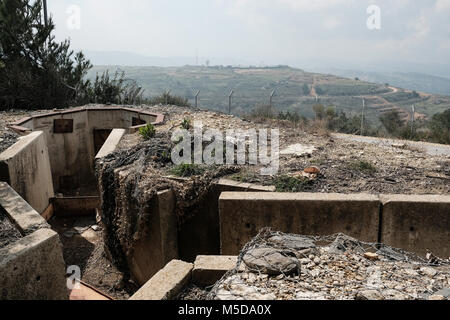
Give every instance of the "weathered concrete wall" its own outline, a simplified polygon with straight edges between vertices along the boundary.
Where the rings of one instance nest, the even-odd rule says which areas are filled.
[[[0,300],[27,299],[31,300],[44,299],[68,299],[65,274],[65,267],[59,235],[53,231],[43,218],[7,184],[2,182],[0,186],[0,208],[9,218],[24,237],[17,241],[5,247],[0,249]]]
[[[442,258],[446,258],[450,257],[450,196],[446,195],[383,195],[379,197],[383,203],[381,237],[381,242],[385,243],[391,246],[418,253],[424,257],[429,249],[436,255]]]
[[[179,246],[180,258],[184,261],[192,262],[196,259],[197,255],[216,255],[220,254],[220,234],[219,211],[219,198],[222,192],[231,191],[242,192],[249,191],[270,192],[276,189],[273,187],[267,187],[250,184],[236,182],[231,180],[222,179],[213,186],[206,197],[206,200],[202,202],[200,206],[196,211],[196,215],[185,223],[179,231]]]
[[[237,255],[246,243],[252,239],[263,228],[268,227],[281,232],[309,235],[329,235],[337,233],[344,233],[363,241],[374,242],[378,241],[379,219],[381,204],[377,196],[369,195],[318,194],[306,193],[293,194],[273,193],[246,193],[226,192],[221,195],[219,202],[220,212],[220,223],[221,255]]]
[[[148,235],[136,244],[134,248],[133,254],[128,260],[128,264],[133,278],[141,285],[145,284],[149,279],[166,265],[170,261],[178,258],[177,220],[174,209],[175,200],[172,189],[167,191],[159,192],[152,205],[152,210],[149,225]]]
[[[49,150],[54,189],[58,192],[66,193],[66,189],[75,189],[85,185],[95,183],[93,176],[94,169],[93,162],[89,160],[93,158],[93,140],[87,135],[88,127],[87,112],[73,112],[36,117],[33,119],[34,123],[33,130],[42,130],[45,134]],[[73,133],[54,133],[54,119],[64,119],[73,120]]]
[[[44,212],[49,205],[49,199],[54,196],[54,193],[50,163],[49,154],[45,137],[43,131],[35,131],[26,136],[20,138],[18,142],[12,146],[0,155],[0,180],[6,182],[24,198],[34,209],[40,213]]]
[[[31,234],[4,248],[0,248],[0,300],[64,300],[68,299],[68,290],[66,285],[65,270],[65,265],[62,254],[62,248],[58,234],[50,229],[39,229]]]
[[[83,216],[90,216],[95,217],[97,208],[100,208],[100,197],[96,196],[84,197],[64,197],[62,198],[56,197],[52,199],[53,210],[56,216],[60,217]]]
[[[131,300],[169,300],[175,298],[191,280],[193,264],[177,260],[174,260],[169,263],[155,275],[139,290],[129,299]]]

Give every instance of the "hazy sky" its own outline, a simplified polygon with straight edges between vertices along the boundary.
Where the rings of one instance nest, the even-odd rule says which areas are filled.
[[[450,0],[222,0],[48,0],[50,11],[56,24],[56,35],[59,40],[70,37],[74,48],[92,51],[127,51],[149,56],[170,57],[195,57],[197,48],[201,59],[210,59],[213,65],[215,57],[239,59],[253,63],[305,65],[318,65],[323,62],[332,63],[339,67],[400,61],[421,64],[449,64],[450,50]],[[366,9],[371,5],[377,5],[381,10],[381,30],[368,30],[367,23],[369,16]],[[79,26],[77,8],[79,8]]]

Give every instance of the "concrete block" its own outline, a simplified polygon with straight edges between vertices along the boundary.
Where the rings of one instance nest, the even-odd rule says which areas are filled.
[[[50,228],[45,219],[40,215],[16,192],[5,182],[0,182],[0,206],[10,219],[23,235],[28,235],[39,229],[46,228]]]
[[[425,257],[428,249],[436,255],[446,259],[450,257],[450,196],[446,195],[380,195],[383,206],[381,236],[381,241],[391,246],[414,252]]]
[[[212,186],[205,198],[196,209],[196,213],[192,218],[185,222],[179,232],[179,246],[180,258],[185,261],[193,262],[198,255],[220,255],[220,234],[219,211],[219,198],[222,192],[230,191],[241,192],[255,191],[260,192],[270,192],[275,190],[274,187],[258,186],[260,185],[242,183],[226,179],[222,179]],[[197,246],[191,246],[193,242]]]
[[[141,285],[145,284],[148,280],[166,265],[170,261],[178,258],[177,220],[174,209],[175,203],[174,195],[172,189],[167,191],[159,192],[152,204],[152,212],[149,224],[149,231],[146,237],[142,239],[134,246],[132,256],[128,257],[128,264],[133,278]]]
[[[83,216],[96,216],[96,209],[101,207],[100,197],[96,196],[86,196],[84,197],[65,197],[61,198],[57,197],[52,199],[53,210],[54,210],[56,216],[60,217]]]
[[[263,228],[269,227],[280,232],[317,236],[343,233],[363,241],[372,242],[378,242],[380,210],[381,204],[377,196],[361,194],[356,195],[300,193],[295,194],[277,193],[249,193],[223,192],[219,200],[220,216],[220,223],[221,255],[237,255],[246,243],[252,239]]]
[[[68,290],[66,284],[65,269],[65,265],[62,254],[62,248],[58,234],[50,229],[40,229],[10,245],[4,248],[0,249],[0,300],[64,300],[68,299]]]
[[[95,159],[100,159],[110,154],[115,151],[117,147],[124,135],[125,135],[126,131],[125,129],[114,129],[108,137],[104,144],[96,156]]]
[[[49,199],[54,196],[53,182],[48,149],[44,133],[41,131],[35,131],[26,136],[20,138],[18,142],[12,146],[0,155],[0,181],[5,181],[40,214],[49,206]]]
[[[235,268],[237,264],[237,256],[197,256],[197,257],[194,263],[194,268],[192,274],[192,281],[195,285],[202,286],[210,286],[215,284],[219,280],[220,280],[225,273]]]
[[[138,291],[129,300],[169,300],[175,298],[191,280],[193,264],[177,260],[173,260],[157,273]]]

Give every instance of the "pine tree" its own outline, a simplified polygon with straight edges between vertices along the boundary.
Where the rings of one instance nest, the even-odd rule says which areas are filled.
[[[83,79],[87,72],[92,66],[85,58],[82,52],[74,53],[70,48],[70,40],[57,44],[52,33],[55,27],[51,17],[46,26],[43,20],[41,1],[21,0],[0,0],[0,109],[14,108],[29,109],[66,107],[73,104],[82,103],[87,99],[90,83]]]

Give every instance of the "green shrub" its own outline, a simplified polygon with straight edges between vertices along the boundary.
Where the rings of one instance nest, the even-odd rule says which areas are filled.
[[[149,124],[139,129],[139,133],[145,140],[149,140],[155,136],[156,132],[155,126],[153,124]]]
[[[191,120],[187,118],[185,118],[182,123],[182,128],[186,130],[189,130],[191,127]]]
[[[306,178],[296,178],[284,175],[281,175],[274,178],[273,183],[276,188],[277,193],[278,192],[305,192],[303,191],[311,190],[311,188],[314,183],[315,182]]]
[[[173,105],[183,107],[191,107],[191,104],[187,101],[189,100],[178,96],[176,96],[172,95],[166,92],[161,95],[150,99],[145,103],[152,104]]]
[[[371,163],[366,161],[361,160],[359,161],[355,161],[348,164],[348,168],[352,170],[356,170],[361,172],[371,174],[377,172],[377,168]]]

